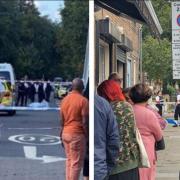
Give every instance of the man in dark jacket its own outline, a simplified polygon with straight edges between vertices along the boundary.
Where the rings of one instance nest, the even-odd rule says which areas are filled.
[[[46,101],[49,102],[50,100],[51,93],[52,89],[52,85],[51,87],[50,82],[47,82],[46,88],[45,89],[45,93]]]
[[[111,170],[115,164],[116,159],[118,156],[120,140],[119,139],[119,132],[117,123],[113,112],[108,102],[104,99],[96,95],[95,94],[95,98],[94,105],[95,105],[94,110],[94,172],[94,180],[103,180],[108,179],[108,175]]]
[[[41,103],[45,98],[45,91],[44,93],[43,83],[39,83],[38,92],[38,101]]]
[[[29,91],[28,95],[29,93],[29,98],[31,101],[32,104],[35,100],[35,96],[36,92],[35,86],[33,82],[32,81],[29,85]]]
[[[16,103],[16,106],[18,106],[20,101],[20,105],[20,106],[24,106],[25,94],[25,88],[24,83],[22,80],[20,83],[19,81],[18,88],[18,95]]]

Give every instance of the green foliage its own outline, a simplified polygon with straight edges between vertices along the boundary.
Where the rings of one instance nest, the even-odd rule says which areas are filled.
[[[168,84],[167,87],[167,93],[170,95],[175,95],[176,93],[176,89],[172,86]]]
[[[61,51],[61,64],[59,64],[60,69],[62,70],[63,76],[67,78],[71,78],[77,76],[82,76],[84,57],[85,59],[85,52],[87,37],[89,18],[88,7],[89,1],[65,1],[65,7],[64,9],[60,11],[62,19],[62,24],[61,22],[60,27],[57,35],[58,39],[57,45],[58,47]]]
[[[146,27],[143,28],[143,71],[147,72],[150,80],[154,80],[155,81],[159,80],[164,81],[162,82],[166,84],[171,83],[171,85],[173,81],[172,78],[172,67],[171,46],[171,4],[165,0],[152,0],[152,3],[157,15],[161,25],[163,29],[163,33],[160,40],[155,39],[151,36],[148,28]]]
[[[171,46],[170,42],[166,39],[160,40],[160,42],[156,39],[155,39],[151,36],[147,36],[144,41],[143,44],[143,68],[148,74],[149,79],[152,80],[168,80],[172,79],[171,74],[172,76],[172,71],[171,50]]]
[[[3,0],[0,3],[0,62],[7,62],[12,64],[15,69],[15,72],[18,80],[28,74],[30,79],[35,79],[44,77],[47,78],[52,78],[56,76],[60,76],[64,78],[71,78],[78,75],[82,75],[82,70],[84,58],[88,26],[88,1],[65,1],[65,8],[60,10],[62,18],[62,22],[59,24],[53,22],[45,16],[41,18],[40,14],[34,4],[34,0],[25,1],[23,0],[15,0],[11,1]]]

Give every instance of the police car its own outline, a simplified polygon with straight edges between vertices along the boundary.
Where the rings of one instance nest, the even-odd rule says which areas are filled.
[[[13,68],[11,64],[5,63],[0,63],[0,76],[1,82],[3,82],[4,87],[5,91],[1,93],[0,100],[0,106],[14,106],[15,104],[15,76]],[[17,112],[13,110],[0,110],[1,112],[4,111],[8,113],[9,115],[13,115]]]

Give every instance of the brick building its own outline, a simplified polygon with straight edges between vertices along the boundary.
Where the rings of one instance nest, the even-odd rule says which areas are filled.
[[[104,0],[96,0],[95,3],[95,49],[95,84],[96,86],[108,77],[111,72],[118,72],[123,80],[122,87],[129,87],[141,81],[142,79],[142,54],[141,50],[142,40],[142,22],[148,25],[156,37],[159,37],[162,32],[162,30],[153,8],[150,1],[147,3],[143,1],[133,1],[133,3],[128,0],[116,0],[112,1]]]

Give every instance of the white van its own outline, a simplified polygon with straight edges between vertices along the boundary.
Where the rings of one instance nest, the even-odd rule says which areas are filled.
[[[10,93],[9,98],[10,96],[12,100],[10,101],[9,102],[7,106],[14,106],[15,104],[15,76],[13,68],[11,64],[5,63],[0,63],[0,79],[2,79],[10,83],[11,85],[12,92]],[[15,113],[16,112],[12,110],[12,111],[10,110],[8,111],[7,111],[9,115],[14,115]]]
[[[8,81],[12,84],[11,85],[15,87],[15,76],[13,68],[11,64],[5,63],[0,63],[0,79],[1,77],[7,81]]]

